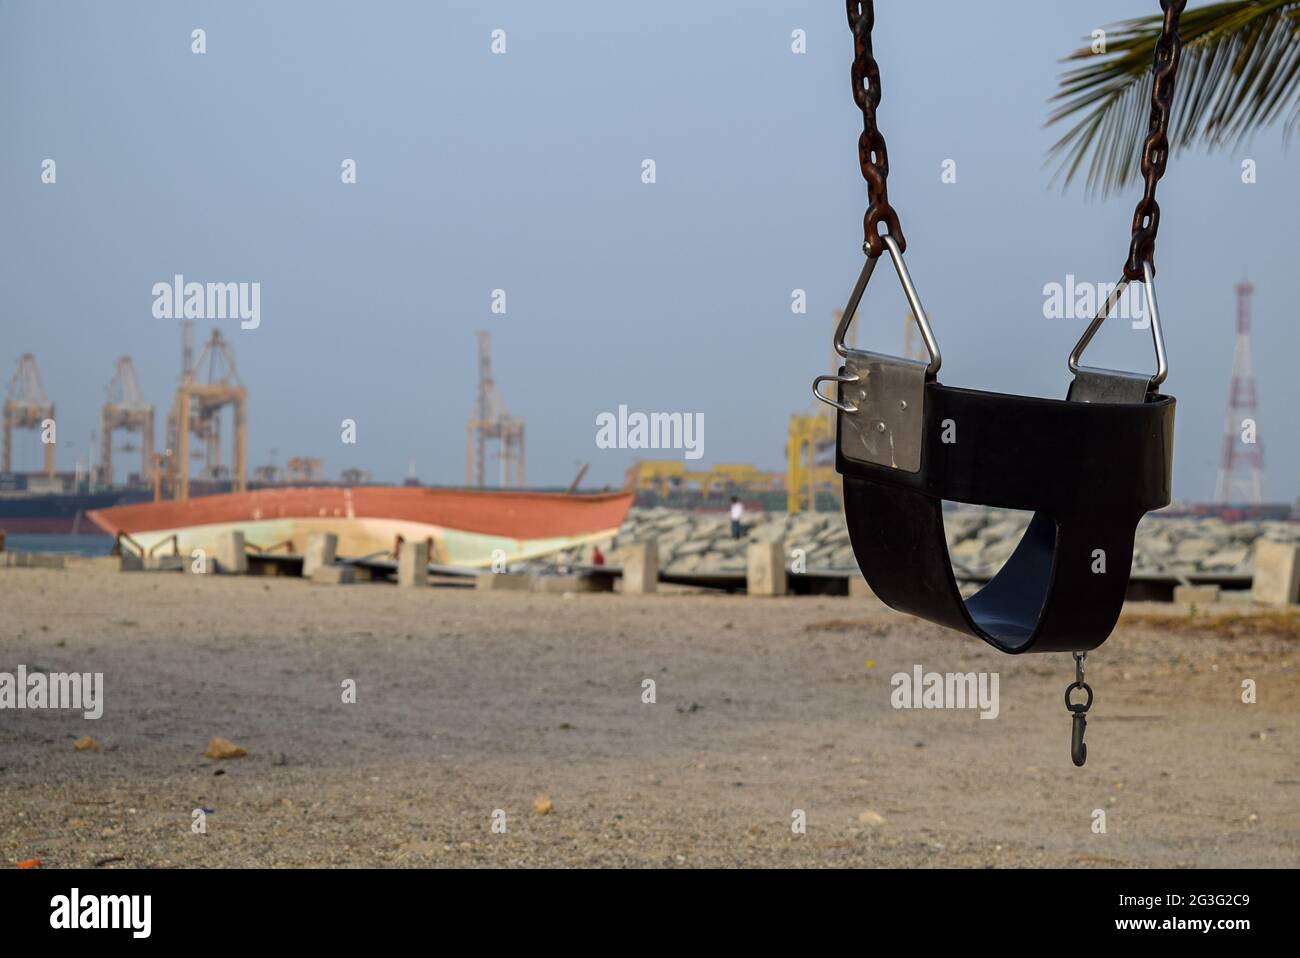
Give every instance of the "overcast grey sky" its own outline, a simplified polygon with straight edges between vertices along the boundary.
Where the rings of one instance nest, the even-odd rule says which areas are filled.
[[[596,449],[596,414],[618,409],[704,413],[704,464],[739,461],[782,470],[788,415],[810,408],[809,379],[829,364],[830,319],[858,274],[865,193],[855,158],[860,122],[847,79],[853,46],[841,3],[667,2],[633,5],[594,2],[67,2],[0,0],[0,374],[6,384],[20,353],[34,351],[59,416],[61,469],[83,454],[118,354],[131,354],[161,423],[179,372],[179,324],[151,316],[152,285],[182,272],[188,280],[261,283],[261,327],[222,323],[250,392],[250,462],[319,455],[329,476],[352,464],[397,481],[412,457],[424,482],[463,481],[465,421],[475,400],[475,328],[492,331],[496,376],[511,410],[526,419],[529,484],[566,484],[581,461],[592,461],[589,481],[616,483],[638,452]],[[1114,281],[1124,260],[1136,189],[1104,202],[1050,187],[1044,152],[1058,133],[1043,126],[1063,57],[1098,26],[1159,10],[1155,0],[881,3],[875,44],[884,79],[880,124],[891,150],[890,192],[909,241],[908,263],[936,327],[948,384],[1059,397],[1068,385],[1064,359],[1086,321],[1043,319],[1043,286],[1071,275],[1090,282]],[[1172,370],[1166,389],[1178,397],[1175,496],[1209,498],[1219,455],[1234,336],[1234,283],[1246,274],[1256,284],[1254,345],[1269,499],[1297,497],[1300,325],[1295,314],[1297,166],[1274,129],[1241,149],[1176,155],[1160,188],[1159,290]],[[899,351],[904,304],[888,269],[878,272],[859,345]],[[1117,321],[1100,338],[1088,360],[1139,369],[1152,366],[1148,336]],[[38,466],[34,436],[18,443],[18,468]],[[357,420],[357,445],[340,443],[341,419]],[[792,289],[808,290],[808,314],[791,314]],[[490,313],[492,289],[507,290],[507,314]],[[1258,183],[1241,184],[1242,159],[1257,160]],[[340,183],[343,159],[357,160],[357,185]],[[790,52],[793,29],[807,31],[807,55]],[[40,183],[43,159],[57,161],[57,184]],[[504,28],[508,53],[492,55],[490,33]],[[191,53],[192,29],[206,30],[207,54]],[[657,183],[641,183],[643,159],[656,160]],[[957,183],[940,182],[944,159],[957,161]]]

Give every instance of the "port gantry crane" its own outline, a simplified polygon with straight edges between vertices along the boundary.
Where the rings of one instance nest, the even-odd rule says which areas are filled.
[[[108,486],[113,485],[113,432],[118,429],[140,434],[141,467],[139,480],[147,482],[152,473],[154,456],[154,406],[143,399],[131,356],[122,356],[117,362],[115,374],[107,389],[107,397],[101,413],[99,478],[101,483]],[[127,445],[123,450],[132,452],[135,447]]]
[[[498,440],[501,471],[501,486],[506,487],[521,487],[525,484],[524,423],[522,419],[509,415],[503,398],[493,378],[490,354],[490,333],[478,331],[479,386],[475,414],[467,423],[467,462],[466,485],[482,487],[486,482],[487,441]]]
[[[175,499],[189,498],[190,436],[203,440],[204,452],[196,457],[205,460],[204,478],[211,480],[224,478],[225,470],[221,463],[220,413],[227,405],[232,408],[234,421],[233,468],[230,474],[232,491],[241,492],[247,488],[247,391],[240,379],[230,346],[218,330],[214,330],[197,359],[191,365],[188,332],[184,329],[183,375],[169,419],[168,470]],[[199,378],[205,372],[206,380]]]
[[[55,471],[55,442],[46,440],[46,422],[53,424],[55,417],[54,405],[47,399],[33,353],[25,353],[19,358],[17,370],[10,383],[3,411],[3,446],[0,458],[0,472],[12,473],[12,442],[14,429],[28,429],[41,432],[44,445],[44,471],[47,477],[53,478]],[[56,436],[52,431],[48,439],[52,440]]]

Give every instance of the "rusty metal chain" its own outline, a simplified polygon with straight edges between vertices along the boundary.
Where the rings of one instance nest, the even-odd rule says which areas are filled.
[[[869,205],[864,219],[864,252],[871,257],[879,257],[885,250],[879,224],[885,224],[888,233],[896,242],[900,252],[906,251],[906,243],[896,212],[889,202],[887,190],[888,160],[885,141],[876,124],[876,112],[881,99],[879,68],[872,51],[872,33],[875,17],[873,0],[847,0],[847,12],[855,43],[855,53],[852,71],[853,97],[863,116],[863,131],[859,140],[859,157],[862,175],[867,184]]]
[[[1144,194],[1135,209],[1129,255],[1124,268],[1124,277],[1129,280],[1143,280],[1143,261],[1154,263],[1155,242],[1159,225],[1160,209],[1155,197],[1157,185],[1165,171],[1169,150],[1168,130],[1173,99],[1176,74],[1182,47],[1177,25],[1188,0],[1160,0],[1164,16],[1161,34],[1155,48],[1149,132],[1144,142],[1141,163],[1141,172],[1145,182]]]
[[[863,114],[863,131],[859,140],[860,169],[868,188],[869,203],[864,220],[864,252],[870,257],[880,256],[885,250],[880,229],[882,222],[903,253],[907,243],[887,194],[888,158],[885,140],[877,127],[876,114],[881,98],[879,67],[873,55],[872,38],[875,17],[873,0],[847,0],[847,13],[855,44],[852,78],[854,101]],[[1156,199],[1157,184],[1165,172],[1169,150],[1168,129],[1171,114],[1176,74],[1182,47],[1177,27],[1188,0],[1160,0],[1164,18],[1154,57],[1150,129],[1144,142],[1140,169],[1145,182],[1145,191],[1135,210],[1129,255],[1123,272],[1127,280],[1142,280],[1144,260],[1154,264],[1155,242],[1159,226],[1160,209]]]

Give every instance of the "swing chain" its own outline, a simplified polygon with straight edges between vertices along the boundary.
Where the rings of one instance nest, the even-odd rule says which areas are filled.
[[[887,190],[888,159],[885,141],[876,124],[876,112],[881,99],[879,67],[873,53],[872,38],[875,17],[873,0],[847,0],[848,21],[853,33],[855,44],[855,55],[851,73],[854,101],[863,114],[863,129],[858,146],[861,171],[867,186],[869,204],[864,219],[864,253],[873,259],[882,255],[886,249],[880,229],[882,222],[886,228],[885,236],[893,237],[900,253],[906,251],[906,241],[896,212],[889,201]]]
[[[1085,668],[1086,652],[1073,652],[1076,668],[1075,681],[1067,687],[1065,694],[1065,704],[1072,717],[1071,757],[1075,766],[1080,767],[1086,763],[1087,755],[1087,747],[1083,740],[1086,727],[1086,716],[1093,703],[1093,691],[1085,680]],[[1083,702],[1075,703],[1071,701],[1071,693],[1076,689],[1086,692],[1086,698]]]
[[[1145,191],[1135,210],[1129,254],[1123,271],[1126,281],[1143,281],[1143,262],[1154,264],[1155,243],[1160,221],[1160,209],[1156,199],[1156,187],[1165,171],[1169,150],[1168,130],[1172,108],[1175,81],[1182,45],[1177,25],[1188,0],[1160,0],[1164,16],[1161,34],[1156,44],[1154,57],[1149,131],[1143,145],[1140,169],[1145,181]]]

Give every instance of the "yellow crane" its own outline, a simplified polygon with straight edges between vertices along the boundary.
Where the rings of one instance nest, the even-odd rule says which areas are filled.
[[[781,473],[764,471],[751,464],[721,463],[700,471],[688,470],[685,462],[677,460],[641,460],[630,467],[625,474],[625,487],[639,492],[654,492],[665,498],[673,492],[697,491],[707,498],[714,492],[764,492],[779,491],[784,477]]]
[[[689,471],[685,462],[674,460],[645,460],[637,462],[626,471],[625,487],[640,492],[653,492],[665,497],[675,491],[697,490],[707,497],[714,489],[753,492],[780,490],[783,479],[790,514],[816,509],[818,493],[829,492],[842,506],[842,484],[835,469],[836,417],[830,407],[818,406],[815,411],[791,415],[788,424],[786,453],[787,467],[785,474],[763,471],[749,464],[719,464],[706,471]],[[924,357],[924,344],[915,338],[916,324],[909,312],[904,319],[904,354],[912,358]],[[840,364],[840,356],[832,352],[830,372],[835,372]],[[854,349],[856,326],[850,326],[847,345]],[[833,315],[835,327],[841,321],[842,311],[836,310]]]
[[[841,483],[834,466],[836,418],[831,407],[819,405],[816,410],[792,415],[789,422],[786,454],[787,458],[787,509],[790,514],[796,514],[805,510],[815,511],[819,491],[829,491],[838,501],[842,501]],[[830,373],[838,370],[841,361],[839,355],[832,350]],[[848,346],[855,346],[856,327],[850,326]],[[838,327],[843,314],[840,309],[833,312],[834,327]]]

